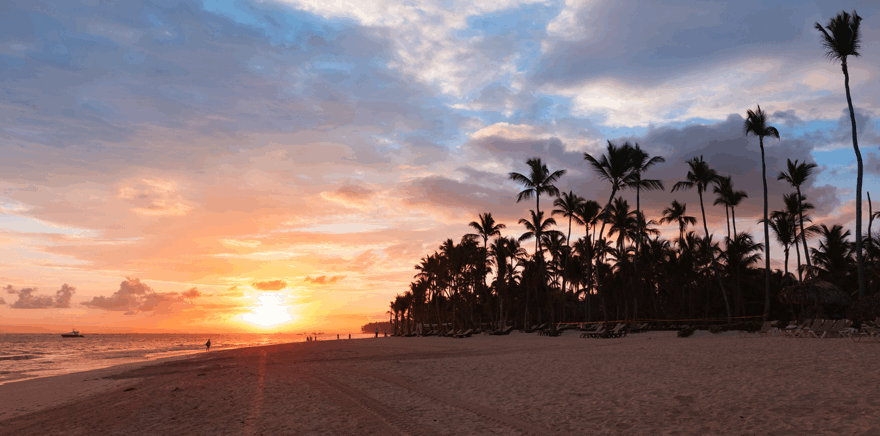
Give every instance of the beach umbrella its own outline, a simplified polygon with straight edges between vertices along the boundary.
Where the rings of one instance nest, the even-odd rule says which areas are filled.
[[[815,279],[811,279],[795,285],[783,288],[779,295],[779,299],[782,303],[791,304],[800,304],[812,306],[827,305],[847,306],[852,303],[852,299],[845,293],[836,286],[826,281]]]

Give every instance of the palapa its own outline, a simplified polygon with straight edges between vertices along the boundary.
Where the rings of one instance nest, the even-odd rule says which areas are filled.
[[[787,287],[782,290],[779,295],[779,300],[784,303],[789,304],[818,305],[830,305],[847,306],[852,303],[852,299],[845,293],[836,286],[826,281],[815,279],[811,279],[803,283]]]

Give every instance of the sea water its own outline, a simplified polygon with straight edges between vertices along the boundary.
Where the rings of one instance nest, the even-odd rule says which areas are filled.
[[[92,334],[84,333],[84,338],[63,338],[58,334],[8,334],[0,334],[0,384],[26,379],[71,373],[96,369],[127,363],[147,361],[163,358],[205,352],[205,343],[211,339],[211,350],[229,349],[305,341],[306,334]],[[336,340],[336,335],[319,336],[317,340]],[[352,334],[352,339],[372,337],[372,334]],[[348,335],[340,335],[344,340]]]

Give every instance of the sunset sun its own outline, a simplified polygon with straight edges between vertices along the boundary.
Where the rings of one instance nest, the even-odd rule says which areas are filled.
[[[258,305],[249,308],[252,311],[243,315],[242,319],[253,324],[265,327],[275,326],[289,321],[294,318],[289,312],[290,307],[282,305],[281,296],[276,293],[262,293],[258,299]]]

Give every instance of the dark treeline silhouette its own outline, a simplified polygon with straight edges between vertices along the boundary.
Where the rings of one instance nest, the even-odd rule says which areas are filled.
[[[718,174],[701,156],[687,161],[689,171],[670,189],[674,191],[696,191],[700,209],[699,218],[688,211],[687,202],[674,200],[657,221],[645,217],[641,209],[642,191],[665,189],[661,181],[647,178],[650,168],[664,159],[650,156],[637,144],[615,145],[609,140],[602,156],[583,155],[592,172],[612,188],[605,204],[583,198],[572,192],[560,193],[555,184],[565,176],[565,170],[551,172],[539,157],[526,161],[527,173],[510,172],[509,179],[522,187],[516,201],[535,200],[534,207],[518,223],[523,231],[518,238],[503,237],[499,231],[507,227],[486,212],[469,224],[477,232],[443,242],[434,253],[424,256],[415,268],[417,272],[409,290],[391,301],[390,313],[396,334],[412,333],[418,324],[429,324],[439,332],[469,328],[503,328],[509,325],[527,327],[546,323],[553,332],[559,323],[647,319],[739,319],[751,317],[792,319],[823,308],[780,304],[776,297],[783,288],[811,280],[823,280],[860,299],[877,293],[880,285],[880,234],[871,234],[871,224],[880,214],[869,212],[868,234],[861,234],[862,163],[856,139],[856,127],[850,94],[847,56],[858,56],[860,16],[841,12],[825,28],[817,23],[828,58],[841,62],[852,123],[853,144],[858,162],[856,224],[856,238],[839,224],[814,226],[809,212],[815,208],[801,191],[816,165],[791,159],[775,181],[789,184],[795,191],[784,196],[784,209],[768,211],[768,177],[764,155],[765,139],[781,137],[761,107],[747,111],[743,134],[756,136],[760,145],[763,186],[762,240],[736,229],[736,209],[749,195],[735,189],[732,177]],[[725,237],[710,234],[706,217],[706,195],[715,194],[713,206],[724,206],[727,231]],[[770,269],[770,234],[784,250],[784,270]],[[657,224],[677,224],[679,236],[672,241],[658,236]],[[572,226],[582,226],[586,235],[572,240]],[[623,191],[634,192],[635,208],[621,195]],[[540,200],[553,200],[554,209],[548,214]],[[796,268],[789,270],[791,247],[795,248]],[[530,255],[523,243],[535,241]],[[700,226],[702,234],[689,228]]]

